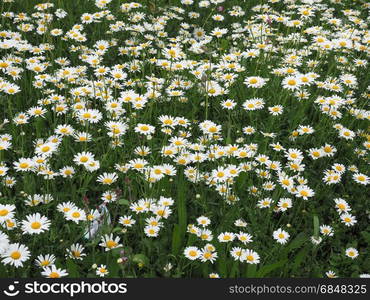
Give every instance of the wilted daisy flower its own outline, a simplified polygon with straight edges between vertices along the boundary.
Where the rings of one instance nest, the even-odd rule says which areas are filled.
[[[30,255],[30,251],[29,251],[27,246],[26,246],[22,244],[16,243],[14,244],[10,244],[5,251],[1,255],[3,264],[8,265],[8,264],[13,265],[17,268],[19,267],[23,267],[23,263],[29,259]]]
[[[315,236],[311,236],[311,238],[310,238],[312,243],[315,245],[317,245],[321,243],[322,242],[322,238],[320,237]]]
[[[280,228],[273,232],[273,237],[278,243],[283,244],[287,243],[288,240],[290,236],[288,232],[285,231]]]
[[[1,232],[0,233],[0,257],[8,247],[9,245],[9,239],[7,235],[5,233]]]
[[[45,231],[49,230],[51,223],[46,216],[42,216],[38,213],[35,214],[26,216],[26,219],[22,221],[22,228],[23,232],[30,234],[39,234],[44,232]]]

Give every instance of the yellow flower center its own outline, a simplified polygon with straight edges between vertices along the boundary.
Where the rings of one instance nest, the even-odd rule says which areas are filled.
[[[49,146],[45,146],[43,147],[42,147],[41,151],[45,153],[49,151],[51,148]]]
[[[21,255],[22,254],[18,251],[15,251],[11,253],[10,257],[15,260],[16,260],[20,259]]]
[[[49,275],[49,278],[60,278],[60,277],[59,273],[55,272],[51,272]]]
[[[72,212],[72,217],[77,218],[78,218],[80,217],[80,213],[78,212],[74,212],[73,214]]]
[[[9,211],[7,209],[4,209],[0,210],[0,216],[4,217],[4,216],[8,215]]]
[[[109,248],[113,248],[117,246],[117,243],[115,241],[111,240],[110,240],[106,242],[106,246]]]
[[[22,163],[18,166],[23,169],[30,167],[29,166],[29,164],[24,162],[25,163]]]
[[[78,251],[72,251],[72,255],[75,257],[80,257],[81,253]]]
[[[84,163],[88,161],[88,157],[84,156],[80,158],[80,160],[83,164]]]
[[[254,261],[254,257],[252,255],[248,255],[247,258],[248,261]]]
[[[35,230],[39,229],[41,227],[41,223],[36,221],[32,223],[31,224],[31,228]]]
[[[43,267],[48,266],[50,263],[50,261],[46,260],[43,261],[39,264]]]

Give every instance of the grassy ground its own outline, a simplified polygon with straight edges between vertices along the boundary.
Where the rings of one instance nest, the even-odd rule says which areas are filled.
[[[368,101],[369,97],[368,60],[369,52],[368,5],[361,1],[320,1],[316,6],[304,2],[278,1],[199,1],[188,5],[179,1],[143,1],[138,4],[115,0],[99,7],[99,1],[45,1],[1,2],[0,53],[0,192],[0,276],[142,277],[360,277],[369,273],[368,153],[370,146]],[[56,260],[44,258],[46,254],[54,255]],[[37,221],[43,232],[33,228]],[[37,219],[36,212],[47,219]],[[84,134],[91,136],[83,142]]]

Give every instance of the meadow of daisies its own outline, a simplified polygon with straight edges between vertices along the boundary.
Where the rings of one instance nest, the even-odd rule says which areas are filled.
[[[369,4],[361,0],[149,0],[134,2],[122,0],[77,0],[71,1],[1,0],[0,55],[0,277],[174,277],[178,278],[279,277],[369,277],[370,267],[369,151],[370,147],[369,114],[370,83],[368,60],[370,51]]]

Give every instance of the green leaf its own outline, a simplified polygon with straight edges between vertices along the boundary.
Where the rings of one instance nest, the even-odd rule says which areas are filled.
[[[176,256],[179,252],[181,247],[181,240],[179,228],[178,224],[175,224],[173,228],[172,239],[172,254]]]
[[[298,269],[302,263],[304,259],[307,255],[310,249],[310,247],[303,247],[299,252],[293,259],[292,272],[293,273],[298,270]]]
[[[296,238],[291,241],[281,252],[281,256],[283,257],[287,257],[288,254],[291,250],[296,249],[302,246],[307,240],[307,239],[306,235],[302,232],[296,236]]]
[[[220,273],[221,277],[225,277],[227,276],[227,272],[226,259],[225,255],[221,255],[219,259],[218,260],[217,268],[219,273]]]
[[[112,233],[118,232],[122,231],[122,227],[115,227],[112,231]]]
[[[117,202],[121,205],[124,205],[129,206],[130,203],[129,200],[125,199],[121,199]]]
[[[224,39],[223,38],[220,42],[220,45],[223,50],[227,49],[229,45],[229,44],[228,40]]]
[[[319,235],[319,220],[317,215],[314,215],[313,218],[314,234],[315,237],[318,237]]]
[[[266,277],[264,276],[279,268],[283,266],[287,263],[288,259],[284,259],[275,263],[267,265],[264,266],[259,269],[256,275],[257,278]]]
[[[0,265],[0,278],[6,278],[7,276],[7,272],[5,267],[1,262]]]
[[[146,255],[142,254],[135,254],[133,258],[133,262],[137,263],[138,264],[143,264],[141,265],[145,266],[149,264],[149,259]]]
[[[177,229],[174,234],[176,234],[175,241],[175,246],[174,250],[176,250],[180,249],[182,245],[184,240],[187,227],[187,212],[186,207],[187,185],[185,179],[184,181],[183,175],[179,175],[179,179],[177,195],[177,200],[178,220],[178,224]]]
[[[232,143],[231,132],[231,127],[229,122],[228,127],[227,134],[226,143],[226,144],[230,144]]]
[[[120,268],[115,259],[114,261],[113,261],[108,264],[109,276],[109,277],[113,278],[117,278],[118,277]]]
[[[246,277],[249,278],[255,278],[256,276],[256,268],[257,268],[256,264],[248,264],[247,267]]]
[[[71,259],[67,259],[66,266],[67,264],[67,268],[69,275],[69,277],[74,278],[76,278],[80,276],[78,269],[78,267],[76,263]]]
[[[362,231],[361,234],[364,239],[366,242],[367,243],[370,245],[370,233],[365,231]]]
[[[202,269],[202,275],[205,279],[206,278],[209,276],[209,267],[208,265],[203,263],[201,267]]]
[[[239,263],[236,261],[234,261],[228,277],[230,278],[234,278],[238,277],[238,272],[240,268],[239,267]]]

